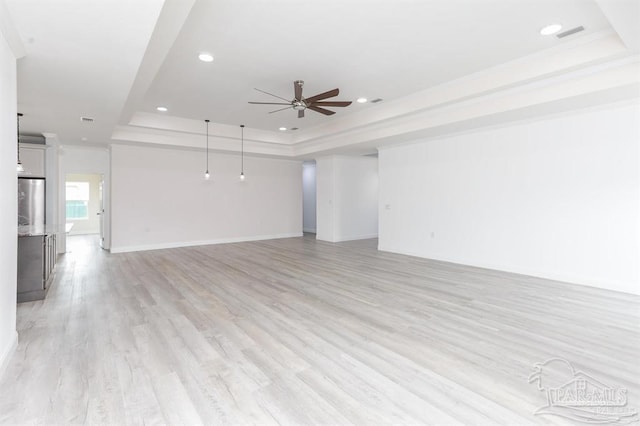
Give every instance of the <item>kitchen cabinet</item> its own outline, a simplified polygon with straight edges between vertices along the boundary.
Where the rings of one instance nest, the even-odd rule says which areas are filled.
[[[57,250],[56,246],[57,242],[55,233],[45,234],[38,235],[26,235],[18,237],[17,298],[18,303],[44,299],[48,290],[52,280],[57,258]]]
[[[20,155],[20,160],[25,171],[19,175],[21,176],[36,177],[45,177],[46,149],[46,145],[42,145],[19,143]]]

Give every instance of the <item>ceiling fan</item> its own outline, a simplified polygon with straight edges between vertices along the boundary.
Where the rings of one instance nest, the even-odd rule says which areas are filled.
[[[277,103],[273,102],[248,102],[251,104],[276,105],[286,105],[286,107],[269,112],[270,114],[291,108],[298,111],[298,118],[303,118],[305,110],[308,109],[326,115],[332,115],[336,112],[324,108],[327,107],[347,107],[353,102],[349,101],[322,101],[325,99],[337,96],[340,93],[338,88],[307,98],[302,96],[304,81],[297,79],[294,83],[294,99],[290,101],[284,98],[256,88],[255,90],[286,101]]]

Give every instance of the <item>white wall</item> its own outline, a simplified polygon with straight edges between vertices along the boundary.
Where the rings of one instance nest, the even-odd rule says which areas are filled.
[[[303,165],[303,175],[302,179],[303,185],[303,232],[316,233],[316,166],[314,162],[305,162]]]
[[[334,242],[378,237],[378,158],[363,156],[332,156],[316,159],[317,200],[317,239]]]
[[[17,159],[16,121],[17,105],[16,60],[3,35],[0,32],[0,194],[1,198],[0,219],[0,377],[3,372],[9,357],[17,344],[16,319],[16,299],[17,289],[16,285],[17,267],[17,175],[16,171]]]
[[[46,224],[60,224],[59,217],[58,201],[59,199],[59,164],[57,138],[50,136],[46,138],[45,164],[46,186]],[[59,246],[58,249],[58,254],[63,252]],[[63,237],[59,236],[60,240]]]
[[[334,206],[334,188],[335,184],[334,169],[334,157],[324,157],[316,159],[316,194],[317,198],[316,221],[316,238],[321,240],[330,241],[334,241],[334,223],[335,219]]]
[[[247,178],[245,182],[239,182],[240,158],[236,155],[211,153],[209,164],[211,178],[208,182],[203,178],[205,154],[201,151],[114,145],[111,152],[112,205],[112,252],[116,252],[296,236],[302,235],[302,177],[301,162],[251,157],[245,156],[244,171]]]
[[[520,273],[633,293],[640,293],[640,177],[639,173],[640,111],[639,105],[626,103],[575,112],[571,114],[388,149],[380,150],[380,227],[379,248],[383,250]]]
[[[57,148],[49,148],[58,150],[58,212],[58,218],[61,223],[65,223],[66,218],[65,203],[65,183],[67,174],[103,174],[104,184],[103,192],[105,213],[104,246],[107,249],[111,247],[110,214],[110,155],[108,150],[103,148],[82,147],[69,145]],[[58,250],[61,253],[66,250],[66,235],[59,235]]]

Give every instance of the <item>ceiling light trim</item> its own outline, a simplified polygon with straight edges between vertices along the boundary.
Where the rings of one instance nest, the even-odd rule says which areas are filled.
[[[548,36],[556,34],[562,30],[563,26],[562,24],[558,23],[554,23],[546,25],[539,30],[539,33],[544,36]]]
[[[206,52],[201,52],[200,54],[199,52],[198,59],[201,61],[206,63],[210,63],[214,61],[215,57],[211,54]]]

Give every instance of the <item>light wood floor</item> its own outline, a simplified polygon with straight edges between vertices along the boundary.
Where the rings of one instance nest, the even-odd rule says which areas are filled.
[[[639,408],[640,297],[376,251],[376,240],[329,244],[308,237],[111,255],[100,251],[94,238],[70,237],[70,252],[63,257],[47,300],[18,305],[19,346],[0,384],[0,423],[7,424],[249,424],[569,424],[560,417],[532,415],[547,399],[528,379],[536,364],[557,356],[608,385],[628,388],[629,408]]]

